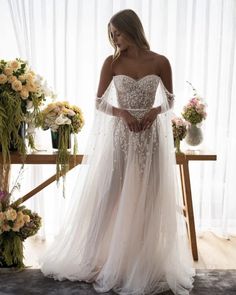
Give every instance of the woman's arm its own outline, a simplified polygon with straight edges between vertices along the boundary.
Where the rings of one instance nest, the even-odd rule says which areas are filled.
[[[112,62],[113,58],[112,56],[108,56],[104,62],[104,63],[101,70],[100,78],[97,93],[96,102],[96,106],[97,110],[103,111],[105,113],[115,116],[121,117],[122,115],[122,110],[110,105],[110,104],[103,100],[103,95],[111,82],[113,77],[112,66]]]
[[[166,57],[162,56],[162,59],[160,64],[161,66],[160,76],[164,86],[165,93],[166,93],[169,106],[169,108],[172,108],[174,103],[174,95],[172,94],[173,90],[172,81],[172,73],[171,66],[168,59]],[[160,110],[160,113],[164,111],[165,110]]]

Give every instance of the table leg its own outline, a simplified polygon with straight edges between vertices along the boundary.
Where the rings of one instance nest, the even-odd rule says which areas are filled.
[[[193,258],[196,262],[198,259],[198,255],[197,244],[195,228],[194,216],[192,200],[191,187],[190,182],[189,167],[188,162],[187,160],[180,164],[180,171],[181,181],[183,196],[183,201],[185,208],[185,214],[187,221],[188,234],[189,236],[191,247]]]
[[[55,174],[49,178],[36,187],[28,193],[13,203],[13,206],[18,206],[42,190],[53,182],[56,181],[57,177],[57,175]],[[69,167],[69,171],[78,165],[79,164],[71,164]],[[62,176],[61,174],[60,177]]]

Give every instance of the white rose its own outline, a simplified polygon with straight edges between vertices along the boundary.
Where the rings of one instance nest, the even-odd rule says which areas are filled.
[[[15,210],[11,208],[6,211],[5,215],[8,221],[9,220],[13,221],[17,218],[17,214],[16,210]]]
[[[4,74],[0,74],[0,84],[5,84],[7,81],[8,80],[6,75]]]
[[[75,114],[75,112],[74,111],[69,109],[67,113],[68,113],[69,116],[74,116]]]
[[[22,83],[18,80],[14,80],[16,81],[13,81],[11,85],[12,85],[12,89],[16,91],[21,91],[22,89]]]
[[[43,85],[41,86],[42,88],[42,90],[45,95],[45,96],[49,97],[53,97],[54,95],[53,91],[52,90],[48,85],[46,81],[45,81]]]
[[[27,108],[28,110],[32,108],[33,108],[33,102],[31,100],[27,100]]]
[[[55,124],[60,125],[62,125],[69,124],[67,125],[71,124],[71,120],[63,115],[62,113],[59,117],[57,117],[56,121],[55,119]]]
[[[41,84],[41,81],[43,81],[43,77],[37,74],[35,78],[38,83]]]

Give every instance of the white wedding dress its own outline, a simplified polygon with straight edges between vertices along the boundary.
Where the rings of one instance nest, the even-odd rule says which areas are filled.
[[[97,292],[105,292],[112,289],[119,294],[156,294],[170,289],[176,294],[188,294],[192,286],[194,273],[190,251],[188,245],[185,222],[182,212],[182,199],[179,189],[176,176],[176,166],[171,123],[170,96],[159,76],[150,74],[138,80],[125,75],[114,76],[112,81],[102,98],[97,100],[97,108],[94,122],[87,149],[88,154],[81,168],[85,174],[83,181],[79,173],[71,200],[70,208],[66,215],[63,227],[50,248],[41,260],[41,269],[44,274],[58,280],[69,279],[91,282]],[[136,133],[130,131],[122,118],[112,116],[112,105],[127,109],[134,116],[139,119],[154,106],[161,105],[162,112],[156,119],[149,129]]]

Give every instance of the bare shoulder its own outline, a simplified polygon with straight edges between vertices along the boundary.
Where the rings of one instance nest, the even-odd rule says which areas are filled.
[[[102,70],[108,71],[112,71],[112,67],[113,57],[112,55],[108,55],[110,56],[106,57],[103,63]]]
[[[167,57],[163,55],[159,54],[155,52],[150,51],[150,55],[152,56],[153,60],[155,63],[158,70],[160,71],[170,67],[170,63]]]
[[[172,92],[172,72],[170,63],[167,57],[163,55],[153,52],[153,55],[155,62],[157,74],[161,77],[162,81],[169,92]]]
[[[111,55],[104,60],[100,75],[99,86],[98,84],[97,96],[100,97],[102,96],[109,85],[113,77],[113,71],[112,66],[113,56]]]

